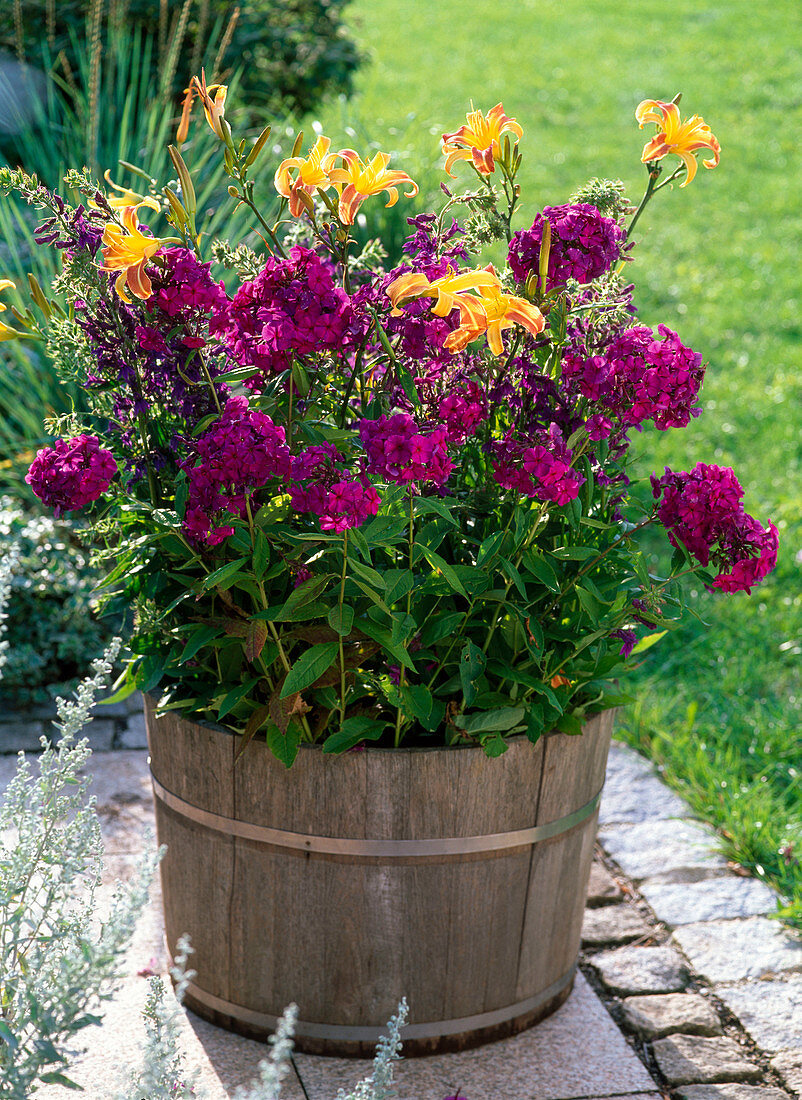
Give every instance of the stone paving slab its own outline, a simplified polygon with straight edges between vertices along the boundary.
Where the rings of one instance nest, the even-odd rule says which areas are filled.
[[[755,879],[732,875],[686,883],[670,883],[647,880],[641,884],[640,891],[659,919],[671,926],[721,919],[725,920],[770,914],[777,909],[777,896],[767,885]]]
[[[678,993],[627,997],[622,1004],[622,1012],[627,1025],[642,1037],[651,1040],[665,1037],[676,1032],[706,1036],[722,1035],[722,1027],[718,1014],[705,998],[697,994]]]
[[[633,823],[687,817],[689,812],[686,803],[664,785],[649,762],[629,747],[614,741],[611,746],[608,758],[606,778],[600,809],[599,821],[601,825],[617,823]]]
[[[674,1093],[675,1100],[788,1100],[788,1094],[779,1088],[749,1085],[740,1083],[725,1083],[721,1084],[692,1085],[683,1087]]]
[[[587,896],[587,904],[591,909],[614,904],[622,900],[624,896],[622,889],[612,876],[602,864],[594,862],[591,866]]]
[[[653,947],[625,946],[593,956],[587,961],[598,972],[604,985],[613,993],[623,996],[641,994],[678,992],[686,987],[689,977],[687,967],[679,953],[670,947]]]
[[[649,879],[656,882],[691,882],[723,874],[727,868],[726,860],[716,850],[716,837],[712,830],[695,822],[675,820],[659,820],[630,825],[610,825],[602,827],[599,832],[599,840],[607,852],[630,878],[637,882]]]
[[[787,1086],[802,1096],[802,1050],[782,1052],[771,1059],[771,1066],[780,1076]]]
[[[723,984],[758,979],[788,972],[802,971],[802,943],[776,922],[762,916],[734,921],[712,921],[682,926],[674,930],[673,937],[696,970],[712,984]]]
[[[620,904],[596,909],[586,908],[583,920],[581,937],[583,946],[590,947],[625,943],[651,936],[654,930],[632,905]]]
[[[741,1048],[731,1039],[676,1035],[655,1041],[652,1046],[652,1051],[659,1068],[671,1086],[679,1085],[724,1082],[741,1082],[758,1081],[762,1076],[762,1070],[746,1058]]]
[[[802,976],[793,976],[786,980],[750,982],[746,985],[719,989],[718,994],[760,1048],[771,1054],[782,1051],[798,1051],[802,1054]]]

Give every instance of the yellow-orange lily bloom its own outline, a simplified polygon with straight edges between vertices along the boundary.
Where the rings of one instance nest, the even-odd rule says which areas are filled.
[[[205,72],[202,71],[201,78],[193,77],[192,82],[198,95],[202,102],[207,121],[212,130],[221,141],[228,143],[229,135],[227,124],[224,128],[224,111],[227,92],[227,85],[219,84],[206,85]],[[179,133],[183,133],[183,126],[179,126]],[[214,99],[210,95],[215,92]],[[184,116],[182,112],[182,123]],[[185,112],[189,109],[185,107]]]
[[[485,116],[479,111],[472,111],[467,114],[467,124],[452,133],[443,135],[442,153],[446,156],[445,172],[453,178],[452,167],[457,160],[471,160],[478,171],[485,176],[494,172],[495,163],[494,158],[501,152],[500,139],[502,133],[511,132],[520,140],[524,131],[514,118],[507,117],[500,102]]]
[[[702,118],[696,115],[682,122],[678,104],[646,99],[636,109],[635,115],[641,129],[648,123],[656,123],[658,131],[654,138],[643,147],[642,163],[660,159],[673,152],[683,160],[687,171],[686,178],[680,186],[684,187],[693,180],[697,171],[696,151],[706,147],[714,153],[711,159],[703,161],[705,168],[712,169],[720,163],[720,145]]]
[[[145,270],[145,265],[164,243],[163,239],[144,235],[138,228],[137,206],[127,206],[122,211],[121,218],[123,225],[111,224],[105,228],[102,237],[102,253],[104,262],[100,269],[109,272],[116,271],[120,272],[115,284],[117,293],[123,301],[130,304],[131,300],[126,293],[126,287],[137,297],[143,300],[150,298],[153,286]]]
[[[160,208],[159,202],[152,197],[143,195],[116,183],[111,179],[110,170],[106,170],[104,177],[106,182],[116,193],[107,193],[106,200],[110,208],[114,210],[120,210],[128,206],[146,206],[158,212]],[[98,204],[89,199],[89,207],[98,208]]]
[[[277,192],[289,200],[289,209],[292,216],[297,217],[303,212],[305,205],[300,196],[301,191],[310,197],[318,190],[325,190],[334,185],[326,170],[336,161],[336,156],[328,154],[331,139],[319,135],[307,158],[291,157],[281,162],[275,174],[274,181]],[[292,182],[292,172],[297,169],[297,178]]]
[[[365,164],[353,149],[344,149],[327,157],[323,167],[339,194],[338,216],[343,224],[353,224],[358,208],[367,197],[387,191],[388,197],[387,207],[393,206],[399,200],[397,185],[407,183],[412,188],[404,193],[405,197],[412,197],[418,193],[418,186],[405,172],[396,170],[392,171],[386,170],[391,155],[378,151],[369,163]],[[332,167],[339,157],[345,166],[341,168]]]
[[[0,322],[0,341],[15,339],[26,334],[17,330],[12,327]],[[16,289],[16,285],[12,280],[4,279],[0,281],[0,292],[10,288]],[[0,303],[0,312],[4,312],[7,308],[5,304]]]
[[[460,325],[445,339],[444,348],[456,352],[462,350],[473,340],[486,333],[490,349],[496,357],[504,353],[502,332],[518,323],[535,336],[544,329],[545,321],[539,309],[524,299],[504,293],[497,276],[491,267],[457,274],[452,270],[445,276],[431,282],[422,273],[410,273],[395,280],[387,289],[396,316],[400,313],[399,303],[425,295],[438,299],[432,311],[438,316],[446,316],[456,307],[460,312]],[[471,289],[478,291],[478,295],[470,293]]]

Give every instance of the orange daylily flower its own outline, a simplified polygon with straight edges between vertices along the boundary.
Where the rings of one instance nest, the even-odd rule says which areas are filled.
[[[642,163],[660,159],[673,152],[684,161],[687,172],[686,179],[679,185],[683,187],[693,180],[697,171],[696,151],[705,148],[712,150],[713,158],[703,161],[705,168],[712,169],[720,163],[720,145],[702,118],[696,115],[682,122],[678,104],[646,99],[636,108],[635,117],[641,129],[648,123],[656,123],[658,131],[652,140],[643,147]]]
[[[25,335],[27,335],[1,322],[0,322],[0,341],[15,339]],[[4,279],[0,281],[0,292],[10,288],[16,290],[16,285],[12,280]],[[7,307],[4,303],[0,303],[0,312],[6,311]]]
[[[365,164],[354,150],[344,149],[326,158],[325,170],[340,195],[338,215],[344,225],[352,225],[358,208],[367,197],[386,191],[389,197],[386,207],[394,206],[398,199],[397,185],[408,183],[412,189],[404,193],[405,197],[412,197],[418,193],[418,185],[403,171],[387,171],[390,154],[377,152],[369,163]],[[340,157],[344,163],[344,167],[334,169],[331,165]]]
[[[121,215],[123,225],[111,224],[104,229],[102,240],[102,251],[104,262],[99,270],[120,272],[115,284],[117,293],[124,302],[130,304],[131,299],[127,296],[125,288],[143,301],[151,297],[153,285],[145,272],[145,265],[165,242],[162,238],[145,236],[138,228],[137,206],[126,206]]]
[[[208,124],[219,139],[225,143],[229,142],[230,132],[224,117],[224,109],[228,86],[221,84],[206,85],[205,73],[202,69],[201,78],[193,77],[190,86],[194,86],[196,94],[201,99]],[[183,132],[184,115],[188,113],[187,99],[185,97],[182,115],[182,124],[179,128],[179,135]],[[215,92],[214,100],[210,95]]]
[[[410,273],[395,279],[386,290],[394,308],[393,315],[400,315],[399,303],[423,296],[428,296],[437,298],[433,313],[438,316],[447,316],[456,306],[460,311],[460,326],[445,339],[444,348],[455,352],[463,349],[473,340],[486,333],[490,349],[496,357],[504,353],[502,332],[518,323],[535,336],[544,329],[545,321],[539,309],[525,299],[504,293],[497,275],[491,267],[458,273],[450,269],[447,275],[431,282],[422,273]],[[478,296],[468,291],[477,290]]]
[[[104,174],[105,181],[117,194],[110,193],[105,197],[110,208],[114,210],[120,210],[128,206],[146,206],[158,212],[160,208],[158,201],[152,197],[143,195],[116,183],[111,178],[108,168]],[[98,208],[98,204],[89,199],[89,207]]]
[[[275,174],[274,181],[277,192],[289,200],[289,209],[292,216],[299,217],[306,206],[300,196],[301,192],[311,197],[317,190],[325,190],[334,185],[326,170],[336,161],[336,155],[328,154],[331,139],[319,135],[307,158],[291,157],[281,162]],[[291,178],[293,170],[297,170],[297,177],[293,183]]]
[[[500,139],[502,133],[509,131],[519,139],[523,136],[523,130],[514,118],[507,117],[500,102],[485,116],[479,111],[472,111],[467,114],[467,124],[452,133],[443,135],[442,153],[446,156],[445,172],[453,178],[452,167],[457,160],[471,160],[478,171],[485,176],[494,172],[495,163],[494,158],[501,152]]]

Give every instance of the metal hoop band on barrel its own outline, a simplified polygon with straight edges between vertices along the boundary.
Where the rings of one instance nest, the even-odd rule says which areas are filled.
[[[535,1011],[565,990],[573,979],[576,969],[575,963],[570,969],[547,988],[530,998],[497,1010],[462,1018],[404,1026],[401,1031],[401,1040],[419,1040],[440,1038],[500,1025]],[[278,1017],[250,1009],[228,1001],[202,990],[190,981],[185,992],[200,1005],[208,1009],[235,1019],[240,1023],[268,1031],[276,1031]],[[387,1032],[385,1027],[331,1025],[298,1020],[295,1030],[296,1037],[341,1042],[362,1042],[374,1044]]]
[[[521,830],[479,836],[393,840],[371,840],[307,835],[233,819],[194,806],[169,791],[151,774],[154,793],[161,802],[180,815],[219,833],[261,842],[276,847],[319,853],[352,856],[381,857],[386,859],[428,856],[462,856],[466,854],[514,848],[549,839],[569,830],[591,817],[600,803],[601,790],[582,807],[554,821]]]

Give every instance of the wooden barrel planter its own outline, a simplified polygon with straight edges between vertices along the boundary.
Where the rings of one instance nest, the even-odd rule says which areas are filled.
[[[489,760],[479,748],[366,750],[333,757],[305,746],[288,772],[261,743],[253,743],[235,768],[236,737],[224,730],[166,715],[156,720],[150,701],[146,708],[159,842],[168,846],[161,868],[168,950],[184,932],[191,936],[197,973],[187,992],[186,1005],[210,1021],[255,1038],[266,1038],[288,1002],[300,1006],[296,1046],[309,1052],[373,1057],[375,1043],[403,995],[409,1000],[411,1024],[403,1031],[405,1056],[463,1049],[521,1031],[553,1012],[570,994],[578,955],[583,910],[612,724],[612,711],[592,718],[581,737],[552,734],[535,745],[516,738],[502,757]]]

